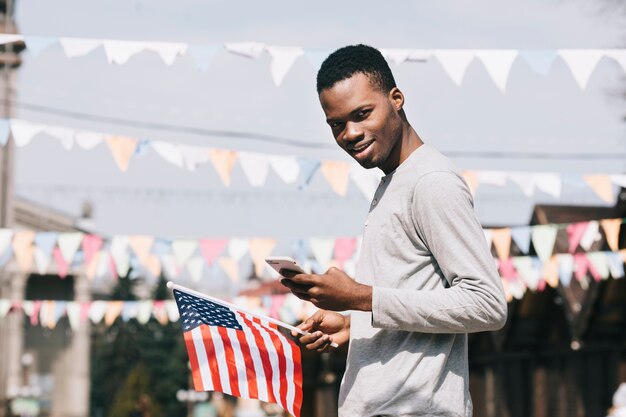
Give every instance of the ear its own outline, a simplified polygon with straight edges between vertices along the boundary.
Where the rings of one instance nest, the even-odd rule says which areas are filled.
[[[395,87],[390,90],[389,95],[389,99],[392,105],[396,111],[398,111],[402,110],[404,103],[404,96],[402,92],[396,87]]]

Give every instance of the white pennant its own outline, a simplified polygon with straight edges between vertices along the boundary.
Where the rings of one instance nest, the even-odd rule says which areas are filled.
[[[188,45],[183,43],[159,42],[151,42],[146,44],[145,50],[156,52],[161,58],[167,66],[171,66],[174,62],[177,57],[185,54],[186,50],[187,52]]]
[[[510,180],[516,183],[521,189],[524,194],[529,197],[533,195],[535,186],[535,181],[534,177],[525,173],[508,173],[507,176]]]
[[[145,324],[149,321],[152,314],[152,308],[153,302],[150,300],[142,300],[138,302],[137,309],[137,321],[141,324]]]
[[[352,164],[349,173],[351,179],[367,200],[371,200],[373,197],[381,181],[382,171],[369,169],[367,170],[356,164]]]
[[[483,229],[483,233],[485,237],[487,244],[488,247],[490,250],[493,242],[493,231],[490,229]]]
[[[239,262],[244,255],[249,252],[249,240],[247,239],[233,238],[229,240],[227,248],[229,256],[236,262]]]
[[[179,167],[179,168],[183,168],[184,164],[183,155],[180,148],[178,144],[173,144],[168,142],[156,141],[152,141],[151,144],[152,148],[165,160],[170,163]]]
[[[179,315],[179,311],[175,300],[166,300],[164,305],[170,322],[174,322],[178,321],[180,317]]]
[[[108,302],[106,301],[97,300],[92,302],[90,308],[89,313],[89,317],[95,325],[100,323],[104,316],[107,310]]]
[[[624,261],[621,256],[617,253],[609,252],[605,255],[607,255],[609,265],[609,269],[611,274],[613,278],[617,279],[619,278],[623,278],[625,274],[624,267]]]
[[[485,184],[497,186],[502,187],[506,185],[507,180],[507,176],[505,172],[497,171],[477,171],[477,181],[481,184]]]
[[[125,277],[129,271],[130,265],[130,256],[128,252],[128,248],[129,244],[128,236],[124,235],[117,235],[112,238],[110,249],[110,253],[114,261],[116,267],[116,271],[119,277]]]
[[[187,269],[190,275],[194,282],[199,282],[202,277],[205,262],[202,257],[194,257],[188,261],[187,265]]]
[[[540,271],[538,271],[534,268],[532,258],[528,256],[523,256],[519,257],[513,257],[512,260],[515,267],[520,276],[528,288],[533,291],[537,289],[540,278]]]
[[[110,263],[110,259],[111,257],[109,252],[103,251],[99,251],[94,255],[94,259],[96,259],[97,263],[95,273],[95,278],[101,278],[108,274]]]
[[[310,238],[310,246],[313,254],[315,258],[322,267],[327,269],[333,256],[333,252],[335,244],[335,239],[331,238]]]
[[[538,256],[543,262],[547,262],[552,255],[558,230],[554,225],[538,225],[531,228],[531,239],[536,252]]]
[[[113,40],[104,40],[103,42],[106,55],[109,63],[121,64],[125,64],[131,57],[145,49],[146,45],[144,42],[125,41]]]
[[[42,52],[46,49],[51,45],[59,40],[55,38],[43,37],[37,37],[25,36],[24,40],[27,48],[30,53],[35,57],[39,56],[41,52]]]
[[[300,171],[300,166],[298,163],[296,158],[292,156],[269,156],[269,162],[271,167],[282,180],[286,183],[290,184],[296,181],[299,175]]]
[[[75,233],[63,233],[59,234],[58,241],[58,246],[64,259],[68,265],[71,265],[75,254],[83,240],[83,233],[77,232]]]
[[[560,198],[562,190],[562,182],[561,178],[559,174],[553,174],[544,173],[540,174],[534,174],[534,184],[538,189],[551,196],[555,198]]]
[[[415,50],[411,50],[407,58],[407,61],[414,62],[425,62],[429,60],[432,56],[434,51],[430,50],[417,49]]]
[[[264,43],[248,42],[243,42],[241,43],[229,43],[225,44],[225,49],[230,52],[250,58],[259,58],[263,52],[265,48]]]
[[[99,144],[103,142],[105,135],[101,133],[86,131],[77,131],[75,135],[75,140],[78,146],[82,149],[89,150],[95,147]]]
[[[59,41],[65,53],[68,58],[72,58],[85,55],[89,53],[95,49],[102,44],[101,40],[88,39],[68,38],[60,38]]]
[[[611,175],[610,178],[611,182],[616,185],[626,188],[626,175]]]
[[[509,74],[513,63],[518,54],[517,50],[475,50],[475,56],[478,57],[483,63],[487,71],[496,85],[503,94],[505,92]]]
[[[604,280],[608,278],[610,273],[608,260],[606,254],[603,252],[587,252],[587,259],[589,260],[601,277]]]
[[[179,271],[175,258],[172,254],[165,254],[161,256],[161,262],[163,270],[169,279],[174,279],[178,277]]]
[[[265,184],[269,170],[269,159],[267,155],[257,153],[245,152],[239,152],[238,161],[249,183],[254,187],[259,187]]]
[[[66,311],[69,323],[71,327],[74,331],[78,330],[80,323],[80,316],[81,306],[79,302],[71,301],[66,304]]]
[[[0,229],[0,258],[10,246],[12,242],[13,232],[11,229]]]
[[[47,126],[44,128],[44,132],[53,137],[57,138],[61,143],[64,148],[68,151],[72,149],[74,142],[74,131],[68,128],[57,126]]]
[[[52,253],[48,253],[36,246],[34,254],[35,263],[38,271],[40,275],[44,275],[47,273],[52,257]]]
[[[587,227],[580,240],[579,244],[585,251],[589,251],[593,243],[601,239],[601,235],[599,231],[599,223],[595,220],[589,222]]]
[[[456,84],[460,86],[464,77],[467,68],[474,58],[474,53],[466,50],[435,50],[434,55],[444,68],[444,70]]]
[[[198,247],[198,240],[174,240],[172,243],[172,252],[176,261],[177,265],[180,267],[184,267],[187,263]]]
[[[11,301],[7,299],[0,299],[0,319],[4,318],[7,314],[11,307]]]
[[[185,167],[190,171],[195,171],[197,165],[209,163],[210,159],[210,155],[206,148],[202,147],[191,146],[185,145],[179,145],[179,147]]]
[[[583,90],[586,88],[588,81],[597,64],[602,57],[604,53],[602,50],[589,50],[558,50],[558,53],[568,66],[580,88]]]
[[[20,41],[24,41],[24,37],[23,35],[5,34],[0,34],[0,44],[4,44],[16,42]]]
[[[36,135],[44,130],[45,126],[40,124],[32,123],[17,119],[11,119],[11,130],[13,135],[13,139],[17,147],[26,146],[32,139]]]
[[[271,68],[271,72],[272,78],[276,86],[280,86],[285,76],[296,60],[304,54],[304,50],[299,47],[268,46],[267,46],[266,48],[272,59]]]
[[[379,49],[381,53],[387,61],[391,60],[395,65],[400,65],[406,61],[409,57],[413,51],[409,49],[389,48],[391,49],[383,48]]]

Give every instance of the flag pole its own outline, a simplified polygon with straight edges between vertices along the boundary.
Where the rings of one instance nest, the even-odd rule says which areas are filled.
[[[223,300],[204,294],[174,283],[171,281],[167,281],[167,287],[173,290],[176,289],[190,294],[196,297],[201,298],[228,308],[240,311],[247,314],[277,325],[299,334],[302,335],[308,335],[310,333],[291,325],[264,315],[257,313],[251,311]],[[339,346],[333,341],[330,345],[335,348]]]

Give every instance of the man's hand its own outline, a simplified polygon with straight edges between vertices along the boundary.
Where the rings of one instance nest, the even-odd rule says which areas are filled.
[[[299,336],[299,342],[309,350],[314,350],[322,352],[329,348],[331,343],[334,342],[341,346],[347,344],[349,340],[350,322],[350,318],[334,312],[323,310],[319,310],[297,327],[311,334]],[[293,337],[298,335],[294,332],[292,332]]]
[[[354,310],[371,311],[372,305],[372,288],[363,284],[359,284],[338,268],[332,267],[324,274],[302,274],[288,270],[281,270],[280,272],[285,278],[281,280],[281,283],[292,291],[292,293],[301,299],[311,302],[319,308],[336,311]]]

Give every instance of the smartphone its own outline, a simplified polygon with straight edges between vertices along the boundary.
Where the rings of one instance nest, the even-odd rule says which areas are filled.
[[[273,256],[265,259],[266,262],[275,270],[279,273],[283,269],[297,272],[301,273],[305,273],[302,267],[299,266],[295,260],[289,257],[283,256]]]

